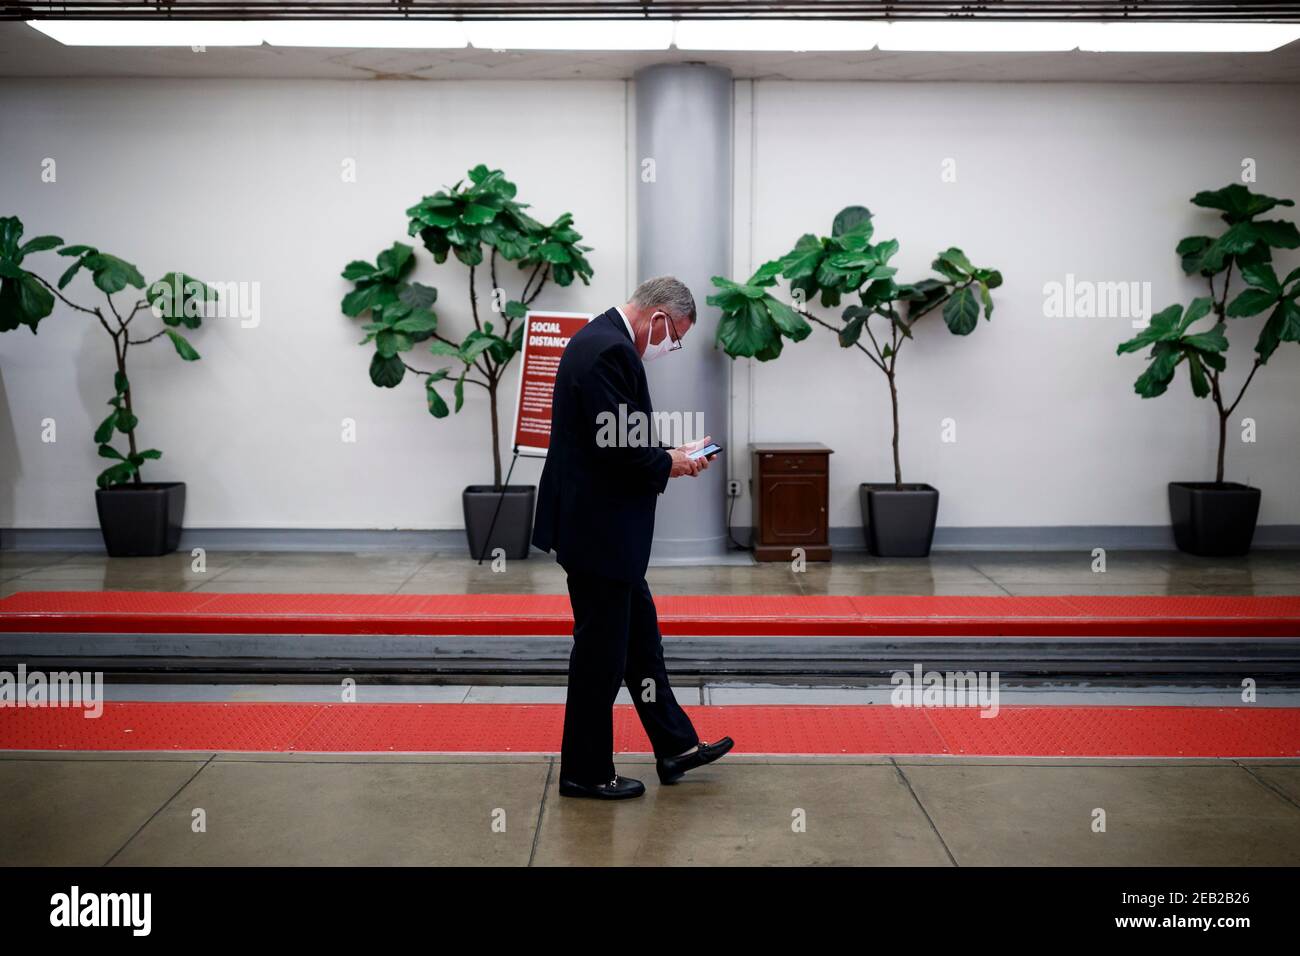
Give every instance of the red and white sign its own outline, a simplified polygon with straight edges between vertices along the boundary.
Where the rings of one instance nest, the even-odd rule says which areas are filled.
[[[592,315],[566,312],[530,312],[524,318],[525,324],[513,439],[515,450],[522,454],[545,455],[549,447],[555,377],[562,354],[571,337],[591,320]]]

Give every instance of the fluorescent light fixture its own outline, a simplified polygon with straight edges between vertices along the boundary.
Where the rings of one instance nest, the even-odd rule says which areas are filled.
[[[1281,23],[1175,23],[1098,23],[1080,49],[1093,52],[1268,52],[1300,38],[1300,25]]]
[[[152,21],[102,20],[31,20],[26,24],[67,46],[181,47],[260,46],[262,41],[262,24],[246,21],[211,21],[189,20]]]
[[[676,22],[674,45],[681,50],[728,51],[864,51],[872,49],[883,30],[883,24],[860,21],[793,20],[687,20]]]
[[[500,20],[466,22],[465,27],[469,41],[475,48],[497,50],[605,50],[610,51],[667,50],[672,40],[673,22],[666,20],[536,20],[520,21]]]
[[[468,42],[462,23],[449,21],[413,20],[339,20],[325,21],[263,21],[259,27],[263,39],[272,46],[287,47],[343,48],[402,48],[409,49],[464,48]]]
[[[882,51],[986,52],[1036,52],[1069,51],[1077,48],[1096,24],[1058,22],[962,21],[891,22],[880,34],[879,47]]]

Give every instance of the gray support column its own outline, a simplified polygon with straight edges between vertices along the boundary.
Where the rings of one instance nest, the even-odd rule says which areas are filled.
[[[726,456],[746,454],[746,450],[732,447],[727,439],[729,359],[715,347],[718,313],[704,301],[712,291],[711,275],[729,275],[731,262],[732,194],[732,78],[729,70],[693,64],[661,64],[635,73],[637,170],[637,282],[659,275],[675,275],[692,289],[699,318],[680,351],[664,356],[646,367],[656,412],[678,412],[691,424],[701,412],[705,430],[726,449],[702,477],[674,479],[658,503],[653,559],[659,562],[704,563],[726,554]],[[653,160],[653,176],[648,176],[646,161]]]

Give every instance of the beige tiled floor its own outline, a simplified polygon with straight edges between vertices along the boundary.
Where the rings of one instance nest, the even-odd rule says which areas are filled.
[[[647,758],[621,758],[618,770],[646,782],[646,796],[614,804],[560,797],[553,758],[520,756],[129,754],[9,754],[0,755],[0,801],[7,823],[0,831],[0,861],[7,865],[773,865],[1300,865],[1300,762],[1041,760],[934,758],[766,758],[731,755],[669,787],[659,786]],[[1103,810],[1105,829],[1093,827]]]

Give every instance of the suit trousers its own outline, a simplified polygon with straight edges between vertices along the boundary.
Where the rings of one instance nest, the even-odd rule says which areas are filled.
[[[699,742],[692,722],[675,699],[667,676],[654,602],[646,580],[630,583],[587,574],[569,573],[567,579],[574,619],[574,644],[570,656],[561,755],[560,778],[588,786],[607,782],[614,776],[613,751],[613,707],[620,685],[626,684],[656,757],[677,756]]]

